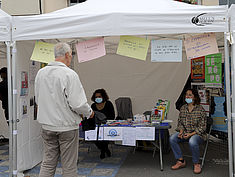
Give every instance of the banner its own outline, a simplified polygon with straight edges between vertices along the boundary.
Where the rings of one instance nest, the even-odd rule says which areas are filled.
[[[182,62],[182,41],[180,40],[152,40],[151,43],[151,61],[154,62]]]
[[[199,57],[191,60],[191,76],[192,82],[205,82],[205,57],[203,56],[204,57]]]
[[[54,52],[54,48],[55,44],[52,44],[39,41],[36,41],[34,49],[32,55],[30,59],[36,61],[38,61],[44,63],[48,63],[55,60]]]
[[[150,41],[150,40],[138,37],[130,36],[121,36],[120,39],[117,51],[117,54],[129,57],[135,58],[141,60],[146,60],[146,58]]]

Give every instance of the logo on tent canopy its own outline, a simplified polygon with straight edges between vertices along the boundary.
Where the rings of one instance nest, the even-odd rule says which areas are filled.
[[[194,17],[193,17],[191,21],[192,21],[192,23],[198,26],[203,26],[211,24],[215,21],[214,17],[205,15],[208,13],[203,13],[198,15]]]

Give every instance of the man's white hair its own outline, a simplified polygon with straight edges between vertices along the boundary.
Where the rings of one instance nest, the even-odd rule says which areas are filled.
[[[55,58],[60,57],[64,57],[67,52],[71,52],[71,50],[70,46],[66,43],[57,43],[54,47],[54,52]]]

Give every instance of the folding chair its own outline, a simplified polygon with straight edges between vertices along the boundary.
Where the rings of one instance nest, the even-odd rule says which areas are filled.
[[[207,127],[206,131],[207,135],[207,138],[205,146],[203,155],[202,159],[201,168],[203,168],[206,155],[208,149],[209,139],[210,137],[213,124],[213,119],[211,117],[207,117]]]
[[[205,143],[202,157],[200,157],[201,161],[201,168],[203,168],[205,161],[206,156],[208,148],[209,140],[210,137],[213,124],[213,119],[211,117],[207,117],[207,129],[206,127],[207,138],[205,142],[204,141],[204,145]],[[193,156],[187,155],[182,155],[187,157],[191,157]]]

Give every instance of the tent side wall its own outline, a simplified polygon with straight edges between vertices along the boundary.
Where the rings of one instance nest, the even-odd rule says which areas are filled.
[[[30,74],[29,71],[30,59],[34,46],[34,42],[28,41],[23,42],[16,42],[16,50],[18,51],[16,54],[16,67],[17,94],[18,92],[17,99],[17,118],[19,121],[17,124],[18,133],[17,136],[17,170],[22,171],[28,169],[30,169],[42,161],[42,152],[43,148],[42,140],[40,135],[41,127],[39,123],[34,119],[33,112],[33,106],[30,106],[30,98],[33,98],[34,94],[34,84],[28,80],[29,85],[28,92],[28,96],[20,96],[21,90],[21,75],[22,71],[28,72],[28,79]],[[25,103],[27,106],[27,114],[23,114],[23,106]]]

